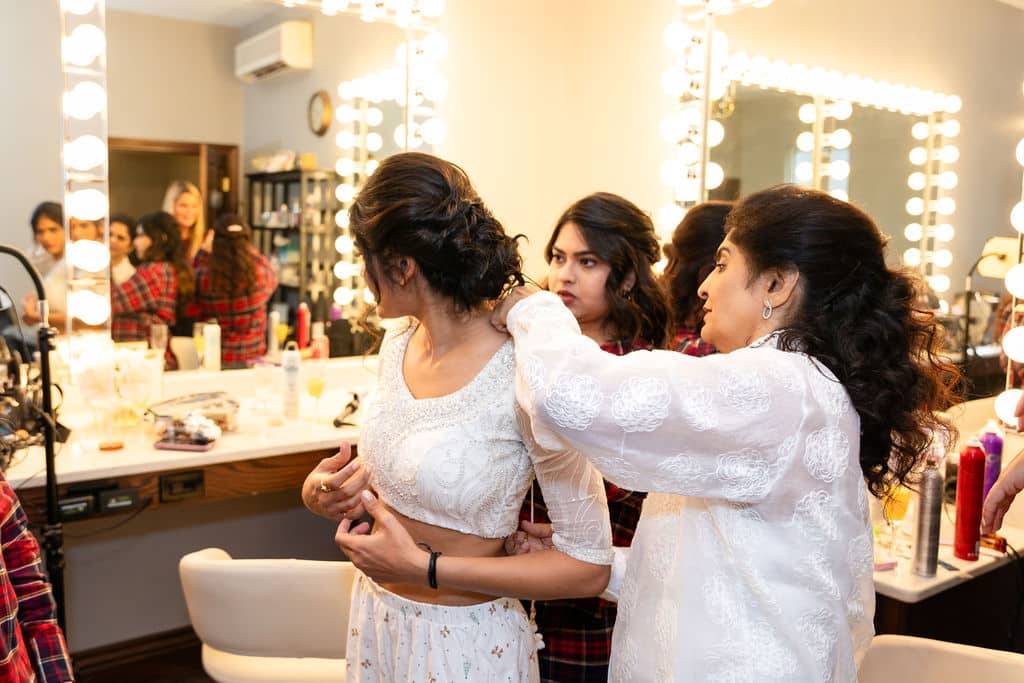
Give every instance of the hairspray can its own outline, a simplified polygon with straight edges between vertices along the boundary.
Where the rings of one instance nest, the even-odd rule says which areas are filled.
[[[943,479],[936,459],[929,457],[921,478],[914,553],[911,571],[916,575],[924,577],[932,577],[936,575],[943,491]]]
[[[300,374],[301,354],[295,343],[290,341],[281,354],[281,363],[284,379],[283,411],[286,419],[298,419],[300,410]]]
[[[309,345],[310,337],[311,312],[307,304],[303,302],[299,304],[296,316],[296,338],[299,349],[304,349]]]
[[[956,505],[956,516],[954,546],[954,555],[962,560],[976,561],[979,556],[980,524],[983,499],[982,495],[985,461],[984,452],[976,439],[971,439],[961,452],[958,470]]]
[[[1003,440],[998,426],[994,420],[989,421],[980,440],[985,454],[985,460],[984,479],[982,495],[982,501],[987,496],[989,491],[999,477],[1001,470],[1001,465],[1003,445]]]

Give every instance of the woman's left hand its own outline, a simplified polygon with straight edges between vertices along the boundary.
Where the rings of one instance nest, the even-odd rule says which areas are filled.
[[[494,327],[502,332],[507,332],[507,317],[510,310],[521,300],[539,291],[536,287],[525,285],[513,288],[502,300],[500,300],[491,315],[491,322]]]
[[[408,532],[391,512],[370,491],[364,491],[362,495],[364,508],[375,520],[374,534],[369,534],[369,525],[362,523],[352,528],[352,521],[346,518],[340,522],[335,538],[336,544],[343,550],[354,565],[375,581],[386,583],[427,583],[429,554],[419,548]]]

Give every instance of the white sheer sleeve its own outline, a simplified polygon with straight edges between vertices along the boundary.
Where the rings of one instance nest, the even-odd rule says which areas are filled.
[[[599,597],[610,602],[618,602],[620,598],[623,583],[625,576],[631,549],[630,547],[613,546],[614,557],[611,567],[611,572],[608,584],[605,590]]]
[[[612,564],[611,527],[603,480],[596,468],[576,450],[563,448],[551,451],[539,447],[532,434],[529,417],[517,410],[520,427],[553,527],[552,541],[555,548],[576,559],[593,564],[607,565]]]
[[[809,362],[802,355],[777,351],[771,344],[698,359],[670,351],[640,351],[621,356],[604,353],[594,341],[582,336],[574,317],[553,294],[540,292],[518,303],[508,315],[508,329],[514,337],[518,371],[517,400],[530,415],[535,439],[547,450],[579,449],[612,482],[627,489],[712,498],[751,503],[765,499],[796,451],[798,431],[802,421],[804,381],[796,364]],[[842,433],[820,435],[828,448],[830,439],[846,439]],[[833,382],[840,393],[837,400],[846,400],[841,386]]]

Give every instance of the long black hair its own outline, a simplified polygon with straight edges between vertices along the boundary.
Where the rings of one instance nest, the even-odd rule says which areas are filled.
[[[918,306],[920,281],[909,272],[888,269],[885,260],[886,239],[867,213],[826,193],[785,184],[750,195],[733,209],[726,220],[727,238],[739,247],[749,263],[752,277],[772,268],[796,268],[802,290],[797,307],[780,333],[780,349],[807,353],[834,373],[849,395],[861,421],[860,464],[873,495],[880,496],[894,483],[906,483],[935,436],[952,441],[956,430],[933,411],[945,409],[958,400],[959,371],[939,355],[943,332],[932,312]]]
[[[180,309],[183,302],[190,301],[195,291],[194,273],[186,258],[184,245],[181,240],[179,227],[175,218],[162,210],[143,215],[138,221],[137,229],[141,229],[152,242],[140,259],[140,263],[153,262],[167,262],[174,268],[177,278],[177,296]]]
[[[629,200],[611,193],[599,192],[587,196],[570,206],[559,219],[545,248],[545,258],[549,263],[553,257],[553,249],[562,228],[570,222],[578,227],[589,249],[611,266],[605,286],[606,299],[608,304],[608,325],[620,339],[641,340],[658,348],[666,347],[671,338],[671,312],[664,293],[658,284],[653,268],[660,258],[659,243],[650,217]],[[623,287],[631,274],[636,282],[627,294],[623,294]]]
[[[674,231],[671,243],[665,247],[668,262],[662,277],[673,311],[676,324],[692,326],[698,333],[703,326],[703,305],[697,290],[714,267],[716,253],[725,235],[725,219],[733,206],[733,202],[709,201],[690,208]]]

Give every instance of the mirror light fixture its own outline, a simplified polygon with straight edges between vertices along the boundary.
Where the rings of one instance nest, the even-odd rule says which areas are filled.
[[[1018,302],[1024,299],[1024,266],[1022,262],[1024,254],[1024,173],[1022,175],[1021,200],[1013,208],[1010,215],[1011,224],[1018,234],[1018,252],[1017,264],[1008,271],[1005,280],[1006,287],[1011,295],[1009,327],[1002,339],[1002,348],[1007,357],[1016,363],[1024,362],[1024,326],[1018,310]],[[1013,411],[1022,395],[1022,390],[1013,387],[1013,363],[1007,363],[1005,391],[997,397],[995,408],[997,415],[1006,425],[1016,428],[1017,421]],[[1024,167],[1024,138],[1016,146],[1015,155],[1019,164]]]

